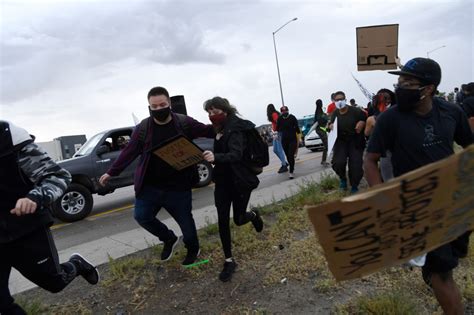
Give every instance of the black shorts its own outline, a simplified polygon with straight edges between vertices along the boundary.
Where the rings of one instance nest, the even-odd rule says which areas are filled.
[[[437,273],[441,274],[450,272],[450,271],[458,266],[459,258],[463,258],[467,256],[468,249],[469,245],[469,238],[472,231],[468,231],[453,241],[447,244],[441,246],[427,253],[425,265],[422,268],[424,278],[432,274],[433,273]]]

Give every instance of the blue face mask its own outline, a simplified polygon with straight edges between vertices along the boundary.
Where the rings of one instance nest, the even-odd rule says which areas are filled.
[[[347,100],[340,100],[335,102],[336,108],[341,109],[347,106],[346,101]]]

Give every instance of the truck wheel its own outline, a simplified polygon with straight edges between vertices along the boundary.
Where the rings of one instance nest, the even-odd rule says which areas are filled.
[[[93,200],[91,192],[87,188],[82,185],[75,183],[71,183],[65,193],[54,203],[53,208],[53,215],[62,221],[68,222],[72,222],[81,220],[89,215],[92,209],[93,205]]]
[[[203,161],[197,164],[197,165],[199,177],[199,182],[194,186],[197,187],[203,187],[209,185],[212,179],[212,171],[213,169],[211,164],[206,161]]]

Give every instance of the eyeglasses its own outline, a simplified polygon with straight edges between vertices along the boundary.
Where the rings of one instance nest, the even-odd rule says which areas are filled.
[[[406,82],[408,83],[398,84],[393,84],[393,87],[396,89],[400,88],[405,89],[413,89],[418,88],[420,90],[424,88],[425,88],[425,86],[421,86],[421,84],[417,83],[412,83]]]

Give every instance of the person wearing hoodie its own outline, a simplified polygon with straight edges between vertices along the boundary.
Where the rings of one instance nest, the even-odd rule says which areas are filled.
[[[238,226],[251,222],[257,232],[261,232],[263,228],[263,222],[257,209],[246,211],[252,190],[260,184],[257,176],[245,162],[246,144],[246,132],[256,127],[252,122],[238,117],[236,108],[229,103],[227,99],[217,96],[204,102],[204,108],[208,113],[211,121],[216,131],[216,137],[214,143],[214,152],[206,151],[203,154],[205,160],[215,165],[213,172],[213,180],[215,184],[215,190],[214,194],[218,217],[218,227],[225,258],[223,269],[219,276],[220,280],[224,282],[230,281],[237,266],[232,254],[230,223],[230,209],[232,205],[234,223]]]
[[[0,251],[1,255],[0,264],[0,315],[18,315],[27,313],[13,300],[8,286],[11,269],[15,268],[25,277],[40,287],[54,293],[59,292],[78,276],[82,276],[91,284],[97,284],[99,280],[98,270],[79,254],[73,254],[67,262],[59,264],[58,253],[50,229],[53,221],[49,208],[53,202],[63,194],[71,180],[70,173],[58,166],[45,152],[34,143],[34,137],[29,135],[27,131],[9,122],[0,120]]]
[[[295,158],[295,154],[298,144],[297,134],[301,132],[299,127],[298,122],[295,116],[291,114],[289,114],[289,110],[287,106],[282,106],[280,109],[281,115],[278,119],[277,124],[277,132],[281,133],[282,139],[282,145],[289,164],[289,179],[294,179]]]
[[[358,187],[363,176],[362,159],[365,146],[365,139],[363,131],[365,126],[366,119],[366,115],[361,109],[347,105],[346,101],[345,92],[339,91],[334,94],[336,109],[331,117],[329,128],[331,131],[336,118],[337,118],[337,138],[333,148],[333,156],[332,165],[333,169],[340,178],[340,187],[343,191],[347,189],[346,165],[348,164],[349,172],[349,176],[351,187],[351,193],[358,193]]]

